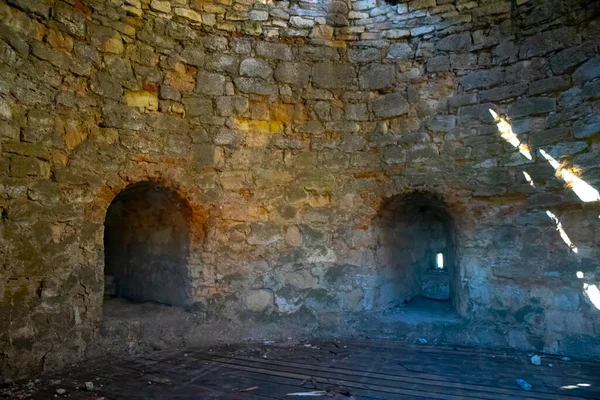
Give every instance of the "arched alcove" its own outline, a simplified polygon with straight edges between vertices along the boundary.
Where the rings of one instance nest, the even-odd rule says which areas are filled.
[[[154,302],[176,306],[184,306],[189,304],[189,295],[190,279],[187,263],[189,251],[190,211],[186,202],[175,193],[154,182],[141,182],[127,187],[116,196],[108,208],[105,219],[104,247],[105,251],[105,298],[120,297],[138,302]]]
[[[388,309],[407,304],[429,305],[434,308],[453,308],[453,304],[456,300],[455,283],[457,278],[455,240],[455,226],[452,216],[441,199],[428,192],[413,192],[392,197],[384,202],[380,212],[382,236],[381,241],[385,282],[380,293],[382,309]],[[439,305],[443,301],[447,305]]]

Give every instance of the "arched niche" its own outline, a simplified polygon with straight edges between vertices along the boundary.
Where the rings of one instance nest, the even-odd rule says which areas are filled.
[[[385,281],[381,287],[381,305],[383,309],[390,309],[404,304],[417,303],[421,305],[436,302],[445,302],[452,307],[458,300],[456,293],[458,275],[456,265],[456,237],[454,220],[444,202],[437,196],[428,192],[417,191],[398,195],[385,200],[380,210],[381,242],[380,244]]]
[[[105,299],[120,297],[138,302],[153,302],[175,306],[184,306],[190,304],[190,276],[188,268],[191,211],[188,203],[177,194],[155,182],[142,182],[128,186],[115,197],[108,208],[105,219],[104,243],[105,255]]]

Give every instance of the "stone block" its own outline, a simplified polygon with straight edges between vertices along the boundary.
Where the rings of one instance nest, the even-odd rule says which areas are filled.
[[[489,110],[491,109],[497,112],[497,107],[491,103],[483,103],[474,105],[459,107],[458,117],[459,125],[468,125],[473,122],[477,124],[484,123],[491,123],[495,121]]]
[[[46,19],[49,17],[50,9],[53,2],[49,0],[9,0],[8,3],[15,5],[20,8],[26,11],[40,16]]]
[[[292,52],[289,46],[285,44],[279,43],[274,43],[261,41],[256,44],[256,52],[259,56],[270,59],[275,59],[285,61],[291,61],[293,57]]]
[[[171,6],[170,1],[166,0],[162,1],[163,0],[152,0],[150,4],[150,6],[152,10],[168,14],[171,13]]]
[[[392,146],[390,147],[385,147],[382,152],[382,158],[385,163],[389,165],[396,164],[403,164],[406,160],[406,150],[398,146]]]
[[[252,94],[263,95],[274,95],[278,94],[278,89],[277,85],[267,82],[264,80],[256,78],[251,78],[242,77],[234,79],[234,83],[237,89],[243,93]]]
[[[586,151],[589,147],[588,143],[583,141],[578,141],[576,142],[567,142],[559,143],[555,145],[551,146],[547,146],[544,150],[551,156],[555,159],[559,160],[564,157],[568,157],[581,152]]]
[[[181,100],[181,93],[170,86],[168,85],[164,85],[164,84],[160,86],[159,91],[160,98],[164,100],[172,100],[177,101]]]
[[[185,97],[182,101],[186,111],[186,116],[191,117],[199,117],[210,116],[214,115],[212,100],[202,97]]]
[[[355,103],[348,103],[345,107],[345,115],[347,120],[354,121],[367,121],[369,118],[368,110],[367,109],[367,105],[363,103],[353,104]]]
[[[560,76],[553,77],[537,81],[531,83],[529,90],[529,95],[536,95],[550,93],[560,92],[569,89],[571,85],[570,79]]]
[[[247,238],[248,244],[255,245],[267,245],[275,243],[283,239],[281,232],[281,227],[270,223],[254,223],[250,225],[251,231]]]
[[[516,61],[518,57],[519,47],[512,41],[508,41],[498,44],[493,50],[493,61],[495,65],[503,64]]]
[[[558,75],[569,71],[580,64],[584,62],[594,55],[596,51],[594,45],[587,43],[574,48],[566,49],[556,54],[552,55],[549,59],[549,63],[553,72]]]
[[[313,84],[316,88],[333,89],[342,89],[347,88],[352,85],[356,79],[356,73],[353,67],[347,64],[335,64],[331,62],[322,62],[314,65],[312,69],[312,78]]]
[[[580,36],[574,27],[564,27],[543,32],[530,37],[524,40],[520,46],[519,57],[523,59],[539,56],[542,56],[554,51],[574,46],[581,41]]]
[[[445,72],[450,70],[450,56],[438,56],[436,57],[432,57],[427,60],[427,72]]]
[[[418,27],[410,29],[411,35],[415,37],[422,36],[424,35],[435,31],[435,26],[433,25],[427,25]]]
[[[318,286],[318,278],[312,275],[310,271],[306,269],[300,269],[302,270],[297,270],[286,272],[284,278],[286,283],[298,289],[309,289]]]
[[[459,80],[460,85],[466,90],[478,88],[485,88],[498,85],[502,82],[503,75],[501,68],[494,68],[487,70],[483,70],[472,72],[461,78]]]
[[[202,18],[201,14],[193,10],[185,8],[176,8],[173,10],[173,14],[177,16],[181,17],[193,23],[200,23],[202,22]]]
[[[128,106],[133,107],[137,107],[142,109],[146,109],[152,111],[158,110],[158,95],[156,92],[142,91],[127,91],[125,94],[125,102]]]
[[[456,117],[453,115],[439,115],[435,116],[429,117],[426,123],[427,129],[434,132],[449,132],[455,128],[456,124]]]
[[[462,32],[464,33],[455,34],[447,36],[437,41],[435,45],[437,51],[442,51],[451,52],[468,51],[472,44],[472,40],[470,32]]]
[[[223,75],[215,73],[208,72],[201,70],[198,73],[196,81],[196,88],[195,90],[197,93],[209,95],[215,95],[219,96],[224,94],[226,79]]]
[[[312,28],[315,24],[315,23],[314,19],[301,17],[302,16],[292,16],[289,21],[290,25],[290,26],[301,29]]]
[[[275,80],[281,83],[286,83],[297,86],[301,87],[305,86],[308,82],[310,77],[310,68],[308,64],[301,63],[285,62],[280,62],[274,74]]]
[[[600,116],[595,115],[584,119],[576,121],[573,126],[573,131],[575,138],[586,138],[594,136],[600,132]]]
[[[252,312],[263,313],[270,313],[274,306],[274,298],[273,294],[270,290],[260,289],[252,290],[247,293],[245,299],[246,308]]]
[[[487,90],[480,92],[480,98],[483,102],[504,100],[511,98],[515,98],[523,94],[527,91],[528,85],[525,83],[518,83],[520,84],[507,85],[503,85],[493,89]]]
[[[10,176],[16,177],[39,176],[47,178],[50,176],[50,166],[47,162],[31,157],[14,155],[10,158]]]
[[[516,101],[508,106],[508,115],[512,118],[517,118],[530,115],[545,114],[556,110],[556,99],[543,97],[534,97],[530,98],[524,98]]]
[[[225,127],[221,127],[214,136],[213,141],[215,145],[224,146],[235,147],[239,146],[242,142],[244,138],[244,133],[237,130],[230,129]]]
[[[240,75],[247,77],[257,77],[265,79],[269,77],[273,72],[273,71],[268,62],[264,60],[256,58],[248,58],[243,60],[240,64]]]
[[[534,59],[518,62],[507,67],[505,73],[505,79],[507,84],[512,84],[536,81],[547,77],[548,66],[544,59],[540,58],[534,58]]]
[[[226,54],[213,54],[205,57],[205,69],[216,72],[225,72],[233,76],[237,75],[239,68],[239,60],[237,56]]]
[[[404,61],[409,60],[413,58],[415,53],[411,46],[405,43],[393,43],[389,48],[387,54],[387,58],[391,58],[397,60]]]
[[[348,59],[351,63],[355,63],[359,64],[363,63],[367,63],[381,60],[381,53],[378,48],[370,47],[352,47],[348,49]]]
[[[409,107],[407,100],[399,93],[393,93],[380,96],[372,101],[372,108],[375,116],[380,117],[386,118],[398,116],[408,113]]]
[[[386,88],[394,84],[396,80],[395,73],[395,66],[390,64],[370,64],[362,69],[359,75],[359,85],[361,89],[368,90],[377,90]]]
[[[408,37],[412,34],[409,30],[399,29],[389,29],[383,32],[383,37],[387,39],[398,39],[406,37]]]
[[[246,97],[238,96],[222,96],[216,98],[216,106],[217,114],[221,116],[231,116],[240,115],[246,112],[249,107],[249,103]]]
[[[583,64],[575,70],[572,77],[575,84],[580,84],[594,79],[600,77],[600,56],[596,56]]]

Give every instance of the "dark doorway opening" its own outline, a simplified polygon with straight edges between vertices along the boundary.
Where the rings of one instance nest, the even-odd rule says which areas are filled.
[[[380,292],[381,305],[384,311],[412,305],[420,310],[431,309],[432,312],[453,312],[454,308],[457,275],[455,265],[456,254],[455,249],[455,228],[452,216],[442,200],[429,192],[413,192],[407,194],[394,196],[384,203],[380,213],[382,232],[382,249],[384,268],[384,280]]]
[[[190,278],[187,263],[189,251],[190,213],[188,204],[176,194],[154,182],[143,182],[129,186],[118,194],[108,208],[105,220],[104,246],[105,250],[105,299],[119,297],[138,302],[153,302],[175,306],[184,306],[189,304],[190,292]]]

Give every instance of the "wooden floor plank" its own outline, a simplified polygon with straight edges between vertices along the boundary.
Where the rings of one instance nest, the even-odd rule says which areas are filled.
[[[246,371],[252,371],[279,376],[294,377],[300,379],[309,379],[313,378],[322,383],[340,384],[353,388],[353,387],[388,393],[419,395],[425,394],[433,398],[443,398],[454,399],[458,398],[483,399],[510,399],[512,396],[499,393],[489,393],[472,390],[472,388],[455,388],[439,387],[435,385],[419,385],[404,383],[398,385],[387,382],[378,382],[374,383],[372,379],[365,383],[366,379],[356,379],[356,377],[346,377],[342,374],[326,373],[313,371],[311,374],[298,371],[292,372],[282,368],[275,369],[256,366],[250,363],[236,362],[223,358],[217,357],[211,359],[217,362],[227,364],[234,368]],[[521,398],[532,400],[539,400],[539,397],[530,396],[530,392],[522,392]],[[568,397],[568,400],[577,399],[573,397]],[[550,398],[555,399],[560,398],[556,396]]]
[[[56,387],[49,383],[51,379],[61,379],[70,399],[79,400],[101,397],[112,399],[251,399],[258,400],[293,399],[286,394],[328,388],[347,388],[356,400],[382,400],[386,399],[421,400],[429,399],[446,400],[521,400],[587,400],[600,398],[600,363],[589,361],[562,362],[559,357],[542,355],[544,363],[553,362],[554,368],[532,366],[527,352],[477,349],[461,347],[424,345],[388,340],[318,341],[308,346],[301,344],[279,344],[271,345],[255,343],[216,347],[211,349],[164,350],[143,355],[91,360],[52,376],[44,377],[43,382],[35,393],[27,393],[27,397],[35,400],[53,398]],[[523,378],[532,384],[533,391],[524,391],[516,385],[516,378]],[[95,386],[93,392],[86,391],[84,384],[92,380]],[[588,383],[590,387],[577,387],[576,383]],[[560,389],[566,385],[574,385],[572,390]]]
[[[396,365],[395,368],[386,368],[386,362],[379,353],[367,355],[369,361],[358,360],[354,352],[351,363],[338,360],[332,360],[328,354],[319,356],[319,361],[305,354],[306,350],[297,348],[292,352],[284,352],[284,361],[291,360],[297,360],[304,364],[317,364],[323,366],[335,365],[350,369],[355,368],[372,372],[371,365],[376,364],[375,372],[379,372],[415,378],[422,378],[454,382],[461,382],[474,384],[481,383],[490,386],[516,389],[516,378],[525,377],[529,380],[536,377],[528,372],[517,376],[512,370],[509,377],[505,378],[498,376],[497,371],[493,374],[482,374],[480,367],[469,370],[464,368],[458,369],[453,366],[441,366],[441,370],[456,370],[456,376],[412,372],[404,370],[404,367]],[[536,380],[535,390],[544,392],[556,393],[558,388],[563,385],[577,383],[564,377],[555,378],[555,382],[543,375],[544,382],[551,382],[546,386],[542,385],[540,380]],[[599,398],[597,386],[586,388],[579,388],[574,395],[592,398]],[[539,370],[539,367],[529,366],[531,370]],[[390,352],[386,352],[384,357],[392,357]],[[276,350],[271,356],[277,358]],[[583,392],[589,392],[587,396]],[[486,380],[488,376],[493,377]]]
[[[273,360],[251,359],[236,357],[227,357],[233,360],[237,360],[252,361],[256,363],[278,367],[286,367],[300,371],[315,371],[328,372],[350,376],[364,377],[387,381],[420,385],[433,385],[451,388],[462,388],[468,390],[477,390],[485,392],[510,394],[516,396],[521,394],[520,389],[506,388],[488,385],[482,385],[435,380],[428,376],[415,378],[376,372],[364,371],[358,371],[353,369],[325,367],[312,364],[306,364]],[[556,399],[556,396],[544,393],[539,393],[538,399]]]

